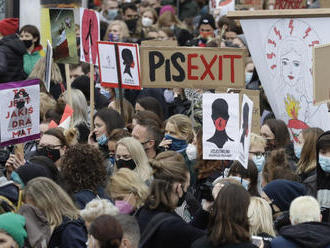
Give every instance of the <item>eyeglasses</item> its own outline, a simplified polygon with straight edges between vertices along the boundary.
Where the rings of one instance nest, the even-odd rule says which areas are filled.
[[[263,152],[254,152],[250,151],[248,152],[256,156],[257,159],[258,157],[258,159],[265,155],[265,153]]]

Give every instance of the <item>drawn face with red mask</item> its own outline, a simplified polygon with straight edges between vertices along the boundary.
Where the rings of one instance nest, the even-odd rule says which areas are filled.
[[[210,24],[201,24],[199,28],[199,32],[201,37],[206,39],[211,38],[215,37],[214,36],[214,30]]]
[[[216,99],[212,105],[212,117],[216,130],[221,132],[224,131],[227,125],[227,122],[229,118],[228,110],[228,106],[227,102],[223,99]]]

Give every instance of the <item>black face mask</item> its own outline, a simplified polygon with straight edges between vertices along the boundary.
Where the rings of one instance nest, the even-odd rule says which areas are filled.
[[[45,156],[52,160],[54,162],[56,162],[61,156],[60,157],[60,153],[59,149],[53,149],[46,146],[45,147],[39,148],[37,151],[38,154],[42,156]]]
[[[136,165],[133,159],[128,160],[124,160],[120,159],[118,160],[116,160],[116,164],[118,169],[123,168],[127,168],[131,170],[134,170],[136,167]]]
[[[31,47],[33,43],[32,40],[23,40],[23,42],[25,46],[27,49]]]
[[[183,187],[181,184],[182,191],[183,191],[183,195],[180,197],[179,198],[177,206],[180,207],[183,203],[185,200],[187,192],[186,191],[185,192]]]
[[[127,25],[130,32],[135,32],[137,21],[139,19],[133,19],[129,20],[126,20],[125,22]]]

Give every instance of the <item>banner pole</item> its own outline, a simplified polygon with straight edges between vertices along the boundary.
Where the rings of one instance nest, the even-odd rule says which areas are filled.
[[[94,84],[94,65],[92,64],[90,64],[90,119],[91,123],[90,128],[92,132],[94,129],[94,125],[93,121],[95,105],[95,97],[94,93],[95,89]]]
[[[69,103],[68,103],[72,109],[72,95],[71,86],[70,73],[69,64],[65,64],[65,72],[66,78],[67,90],[69,99]],[[71,119],[70,126],[71,128],[73,124],[73,119]]]

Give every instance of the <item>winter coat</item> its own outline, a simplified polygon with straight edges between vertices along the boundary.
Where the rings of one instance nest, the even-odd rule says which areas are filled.
[[[191,224],[186,223],[182,218],[172,211],[169,215],[173,215],[174,218],[168,220],[161,224],[159,228],[151,238],[148,247],[167,248],[169,247],[174,248],[190,248],[191,244],[197,239],[203,236],[206,233],[200,229],[196,221]],[[141,235],[145,229],[154,216],[155,216],[159,213],[165,212],[160,210],[151,210],[146,207],[142,207],[137,214],[137,219],[140,229]]]
[[[90,190],[82,190],[78,192],[73,194],[73,198],[75,203],[79,210],[80,209],[84,209],[87,203],[91,201],[97,197],[98,196],[103,199],[109,199],[105,193],[103,188],[101,187],[100,186],[97,190],[97,194]]]
[[[27,75],[25,73],[23,69],[23,55],[27,52],[23,42],[18,39],[16,35],[10,35],[4,37],[0,42],[0,83],[18,81],[26,79]]]
[[[211,241],[206,237],[208,236],[205,236],[197,240],[192,244],[191,248],[256,248],[256,246],[249,242],[245,243],[235,244],[227,244],[219,246],[214,246]]]
[[[48,245],[48,248],[86,248],[87,236],[87,230],[82,219],[72,220],[66,217],[64,217],[61,225],[55,228],[52,234],[50,241]]]
[[[39,44],[31,53],[31,54],[27,52],[28,53],[25,53],[23,57],[24,67],[24,72],[28,75],[30,75],[34,67],[38,60],[42,57],[41,54],[42,50],[42,46],[40,45]]]
[[[271,245],[272,248],[296,248],[300,247],[309,248],[330,248],[330,224],[326,223],[312,222],[307,222],[299,224],[282,228],[279,232],[280,236],[272,240]]]

